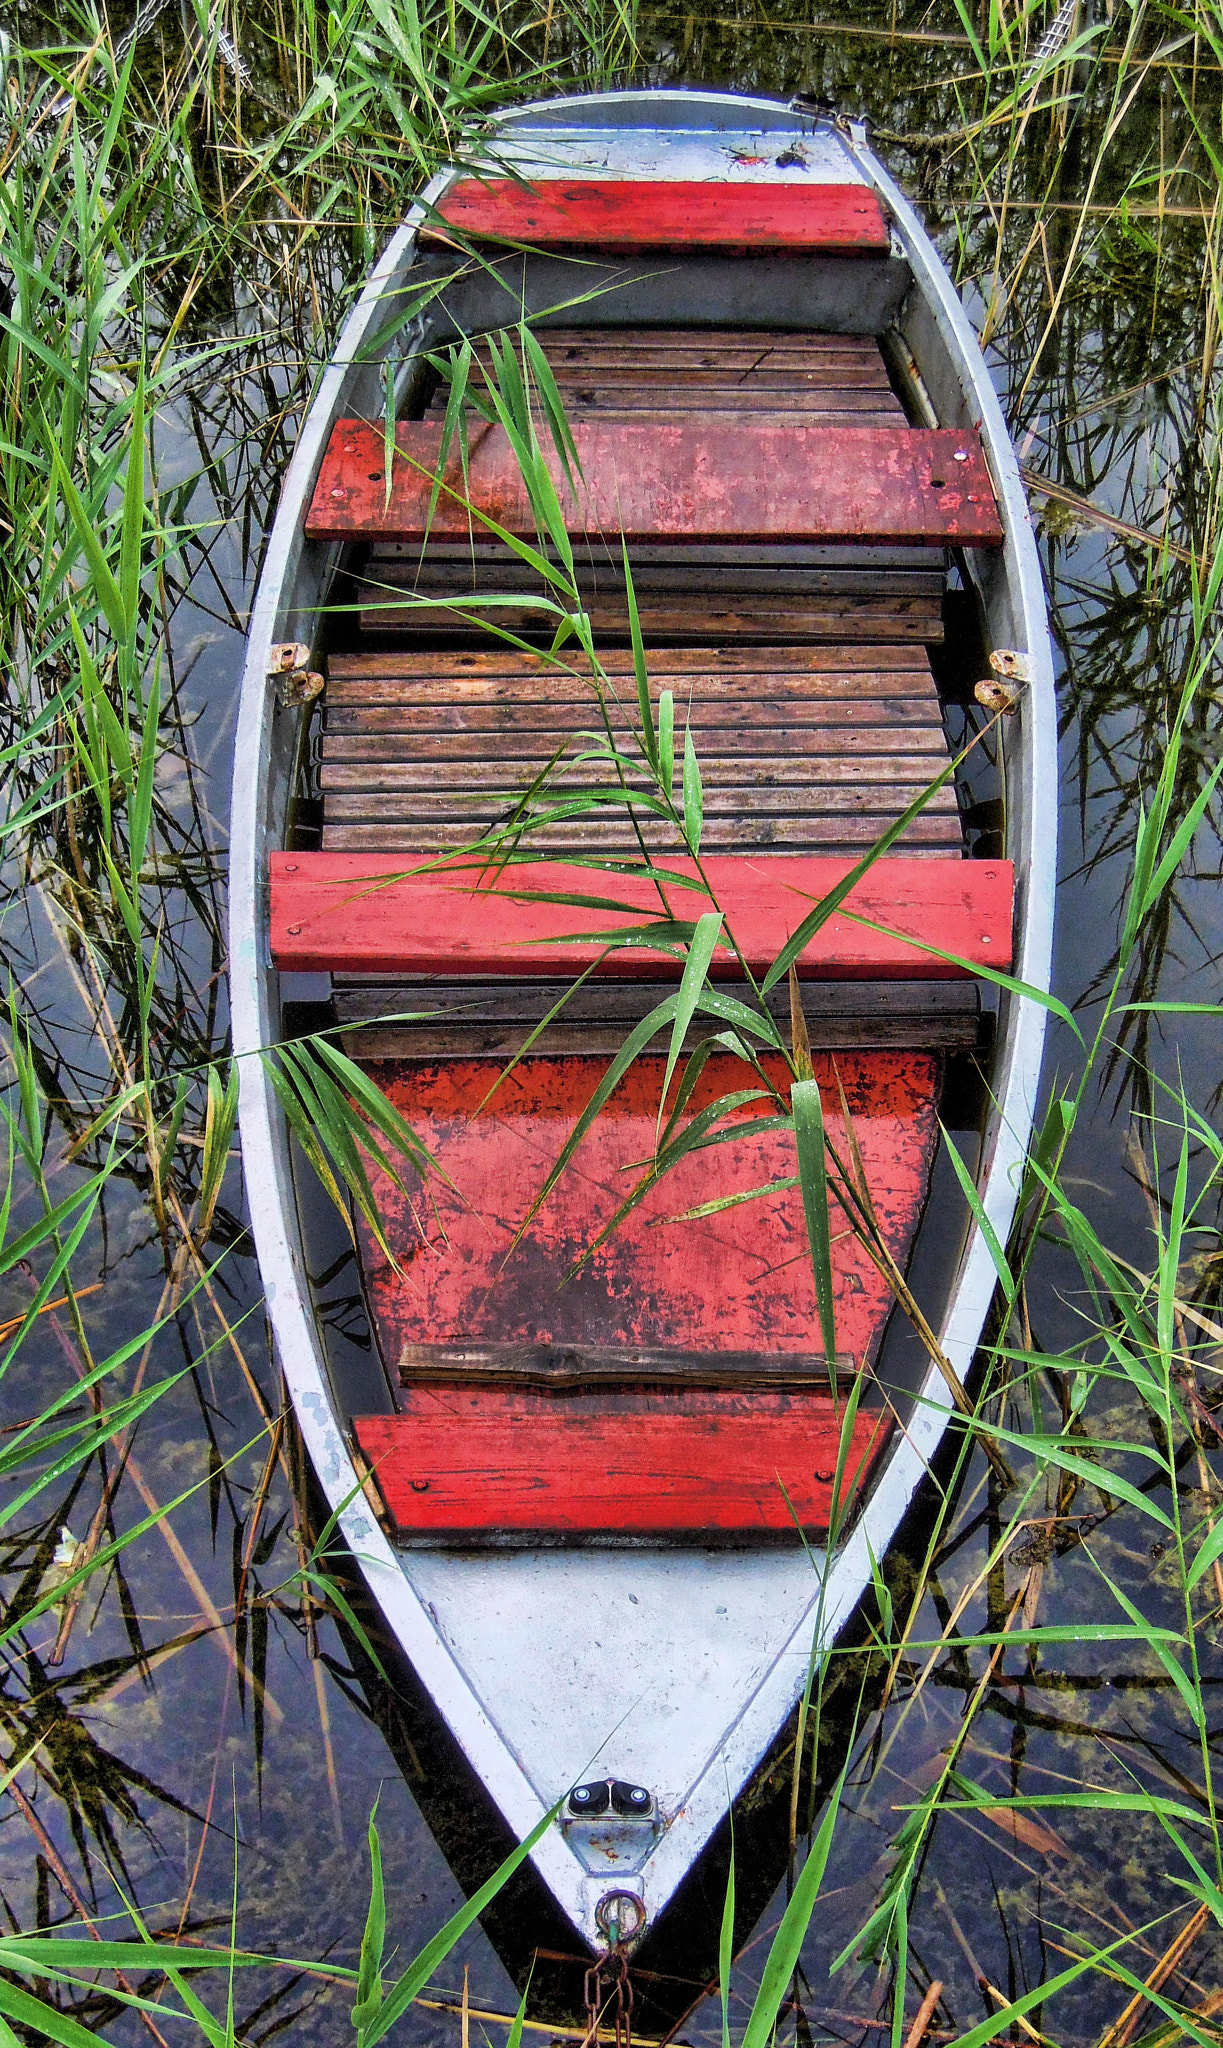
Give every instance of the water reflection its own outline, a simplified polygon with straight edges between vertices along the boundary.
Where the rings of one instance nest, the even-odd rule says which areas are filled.
[[[31,1604],[64,1537],[97,1543],[196,1486],[169,1524],[148,1531],[72,1609],[33,1621],[5,1666],[0,1697],[7,1761],[27,1758],[0,1842],[0,1894],[13,1927],[61,1926],[82,1906],[102,1928],[133,1897],[156,1929],[238,1941],[306,1959],[354,1961],[366,1892],[365,1820],[377,1798],[392,1934],[403,1958],[416,1950],[500,1853],[499,1826],[406,1673],[385,1680],[299,1577],[319,1524],[267,1343],[236,1162],[201,1220],[201,1140],[171,1146],[161,1179],[140,1142],[110,1184],[77,1271],[98,1278],[80,1310],[85,1339],[107,1349],[166,1314],[145,1366],[154,1377],[195,1366],[129,1440],[118,1436],[0,1554],[10,1619]],[[912,21],[876,4],[845,30],[815,28],[794,9],[646,10],[640,38],[650,77],[808,94],[872,114],[884,155],[922,202],[982,327],[1025,466],[1132,529],[1167,540],[1161,551],[1053,498],[1036,498],[1059,654],[1065,773],[1059,991],[1089,1005],[1110,979],[1138,800],[1159,774],[1170,714],[1193,662],[1192,587],[1217,538],[1215,337],[1201,282],[1219,221],[1197,217],[1193,123],[1158,59],[1118,119],[1115,58],[1127,33],[1157,60],[1160,17],[1110,30],[1060,110],[1011,114],[979,143],[999,164],[983,204],[963,129],[983,108],[962,23],[951,7]],[[162,1122],[174,1115],[176,1075],[224,1052],[224,812],[244,617],[282,466],[323,352],[317,315],[361,269],[375,239],[366,213],[335,243],[309,238],[288,207],[274,231],[234,246],[232,273],[176,259],[158,280],[156,318],[188,359],[153,436],[163,519],[191,531],[165,569],[170,624],[149,885],[160,907],[159,971],[149,1024]],[[893,1673],[866,1649],[834,1666],[822,1752],[800,1786],[800,1811],[815,1812],[849,1744],[853,1752],[825,1899],[807,1941],[788,2019],[796,2037],[878,2041],[890,2024],[889,1973],[868,1963],[827,1970],[880,1896],[903,1810],[927,1793],[972,1701],[980,1707],[959,1768],[998,1795],[1081,1782],[1151,1785],[1198,1797],[1166,1674],[1088,1643],[1035,1654],[910,1653]],[[1104,1940],[1176,1904],[1157,1823],[1133,1818],[1121,1840],[1086,1813],[1038,1818],[1002,1807],[940,1820],[916,1874],[908,1931],[915,1985],[942,1984],[930,2040],[948,2039],[1063,1967],[1072,1927]],[[4,961],[26,1004],[59,1192],[105,1150],[101,1133],[67,1156],[138,1055],[140,1001],[123,935],[99,913],[109,899],[98,819],[83,802],[42,820],[7,880]],[[911,1636],[1002,1627],[1018,1596],[1047,1620],[1087,1622],[1099,1613],[1099,1582],[1081,1541],[1150,1612],[1177,1621],[1143,1524],[1093,1491],[1041,1504],[1026,1544],[990,1564],[1003,1523],[985,1466],[968,1466]],[[1129,1144],[1128,1110],[1150,1111],[1169,1030],[1137,1012],[1104,1069],[1106,1085],[1076,1131],[1069,1169],[1115,1248],[1142,1262],[1151,1214]],[[508,2014],[537,1947],[532,2010],[580,2026],[580,1969],[540,1890],[524,1877],[447,1960],[438,1997]],[[711,1977],[727,1856],[719,1843],[641,1961],[639,2025],[695,2043],[722,2037]],[[745,2013],[783,1905],[794,1730],[742,1806],[737,1842],[740,1910],[732,2012]],[[1202,834],[1194,873],[1143,935],[1134,995],[1216,996],[1218,844]],[[240,1983],[243,2039],[346,2040],[347,1995],[307,1971]],[[3,1388],[4,1423],[20,1423],[84,1356],[69,1314],[50,1312]],[[1185,815],[1218,755],[1218,669],[1206,675],[1190,724],[1175,805]],[[1047,1350],[1074,1341],[1077,1313],[1052,1255],[1037,1267],[1027,1311]],[[1176,1026],[1175,1054],[1192,1100],[1209,1110],[1220,1078],[1210,1019]],[[1094,2039],[1121,2003],[1090,1975],[1058,2002],[1058,2037]],[[1201,1930],[1166,1987],[1192,2001],[1217,1983],[1218,1934]],[[303,89],[287,34],[269,26],[248,59],[290,97]],[[220,205],[229,175],[216,133],[200,118],[193,162],[203,190]],[[887,1569],[899,1613],[931,1527],[928,1514]],[[329,1289],[335,1316],[361,1345],[360,1307],[341,1251]],[[422,2007],[400,2024],[401,2039],[456,2038],[461,2021]],[[88,2026],[141,2034],[100,1990],[74,2007]],[[22,1314],[31,1281],[10,1274],[0,1315]],[[184,62],[170,14],[157,27],[167,64]],[[203,1128],[202,1083],[193,1081],[182,1130]],[[1193,1301],[1212,1307],[1220,1274],[1206,1262]],[[1145,1968],[1167,1947],[1163,1929],[1138,1941]],[[1064,1035],[1049,1056],[1068,1069],[1076,1049]]]

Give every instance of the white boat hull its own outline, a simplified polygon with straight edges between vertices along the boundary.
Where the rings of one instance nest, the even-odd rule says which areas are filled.
[[[610,1888],[634,1890],[653,1924],[793,1711],[815,1649],[832,1643],[849,1620],[939,1447],[949,1410],[945,1380],[931,1368],[906,1431],[897,1434],[858,1522],[832,1562],[787,1550],[570,1549],[486,1553],[393,1549],[358,1491],[310,1299],[285,1131],[256,1050],[279,1036],[279,998],[266,935],[267,853],[282,842],[298,737],[294,716],[277,708],[266,671],[272,643],[312,637],[335,557],[302,541],[302,515],[334,419],[381,408],[378,356],[368,348],[413,264],[419,207],[389,245],[347,327],[307,419],[287,476],[251,621],[239,719],[232,814],[231,975],[235,1048],[242,1062],[241,1129],[251,1220],[280,1361],[315,1472],[369,1587],[389,1629],[511,1827],[522,1840],[575,1781],[603,1773],[635,1779],[655,1792],[662,1829],[625,1824],[614,1837],[553,1825],[532,1852],[537,1871],[581,1935],[598,1947],[597,1905]],[[795,133],[820,158],[819,175],[874,183],[887,203],[916,284],[901,321],[942,423],[979,425],[1008,536],[1000,556],[971,558],[994,644],[1024,651],[1032,681],[1006,735],[1007,848],[1017,872],[1017,976],[1046,989],[1050,970],[1056,803],[1053,679],[1044,599],[1029,515],[1003,419],[965,314],[916,217],[853,131],[834,131],[769,101],[673,92],[619,94],[518,110],[497,131],[521,165],[585,174],[703,177],[726,171],[728,138]],[[978,1179],[982,1202],[999,1237],[1005,1241],[1036,1102],[1046,1013],[1034,1002],[1003,997],[991,1084],[994,1099]],[[995,1287],[989,1248],[975,1229],[967,1239],[942,1315],[940,1341],[957,1374],[968,1375]],[[435,202],[453,174],[447,170],[423,196]]]

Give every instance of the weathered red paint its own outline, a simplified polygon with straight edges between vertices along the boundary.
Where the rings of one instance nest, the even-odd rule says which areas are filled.
[[[1000,546],[1003,533],[979,437],[971,430],[915,429],[906,425],[841,428],[748,418],[703,420],[698,416],[661,424],[576,419],[571,425],[581,471],[576,497],[564,479],[549,438],[544,452],[570,531],[640,541],[659,539],[819,542],[856,539],[903,543],[954,542],[977,546]],[[533,536],[537,527],[518,463],[502,427],[472,424],[466,481],[457,445],[449,453],[438,503],[429,511],[441,453],[441,423],[426,420],[400,422],[396,429],[397,460],[387,501],[382,430],[352,419],[338,421],[328,444],[304,527],[309,539],[386,538],[421,544],[428,535],[465,538],[470,530],[469,499],[477,517],[518,535]]]
[[[682,1220],[696,1207],[786,1182],[797,1172],[792,1133],[753,1127],[771,1102],[751,1102],[731,1113],[729,1141],[690,1155],[661,1180],[617,1229],[574,1270],[636,1182],[653,1151],[664,1060],[651,1054],[631,1067],[519,1242],[515,1235],[609,1063],[599,1057],[525,1058],[486,1102],[491,1078],[486,1062],[370,1063],[368,1069],[452,1179],[376,1181],[379,1209],[401,1269],[396,1272],[362,1224],[361,1249],[367,1293],[384,1357],[394,1376],[404,1346],[425,1343],[645,1345],[702,1352],[809,1353],[820,1348],[818,1318],[801,1194],[784,1185],[696,1220]],[[835,1059],[885,1242],[902,1267],[923,1206],[935,1140],[938,1062],[929,1054],[846,1053]],[[834,1202],[832,1251],[837,1351],[871,1364],[891,1303],[887,1285]],[[692,1111],[753,1083],[753,1074],[731,1055],[713,1056],[692,1096]],[[831,1055],[815,1055],[830,1140],[845,1157],[845,1129]],[[767,1067],[782,1096],[789,1085],[784,1065],[774,1057]]]
[[[401,1532],[456,1537],[495,1533],[618,1534],[643,1537],[793,1535],[791,1507],[809,1535],[827,1530],[842,1418],[826,1388],[808,1393],[740,1396],[692,1392],[614,1399],[604,1395],[555,1398],[512,1389],[413,1388],[400,1414],[356,1417],[353,1430],[391,1517]],[[841,1495],[843,1509],[856,1494],[887,1429],[877,1409],[856,1416]]]
[[[888,248],[888,227],[880,201],[872,189],[856,184],[718,183],[692,181],[544,180],[534,187],[509,178],[463,179],[451,185],[420,237],[424,242],[449,242],[448,227],[464,240],[509,242],[551,251],[598,249],[613,256],[687,247],[735,254],[782,250],[848,254],[882,252]]]
[[[609,932],[661,914],[657,891],[645,880],[556,862],[532,863],[493,877],[477,866],[405,874],[412,857],[368,853],[278,852],[271,855],[271,932],[273,960],[283,970],[419,975],[579,974],[606,951],[603,942],[561,943],[567,934]],[[846,899],[847,909],[977,964],[1006,970],[1011,962],[1013,869],[1009,862],[890,856],[874,864]],[[754,974],[763,974],[813,906],[850,871],[853,862],[820,855],[711,855],[704,863],[707,878]],[[965,972],[914,946],[884,936],[837,913],[826,921],[799,959],[800,975],[836,978],[958,978]],[[635,945],[607,955],[600,970],[628,977],[680,975],[681,960]],[[590,895],[639,907],[620,913],[522,901],[510,892]],[[672,894],[673,915],[693,920],[708,903],[681,889]],[[737,972],[728,949],[715,956],[714,974]],[[696,873],[694,862],[667,861],[676,872]]]

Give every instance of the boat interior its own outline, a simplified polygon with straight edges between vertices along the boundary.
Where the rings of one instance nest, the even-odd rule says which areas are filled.
[[[582,735],[603,732],[631,753],[638,704],[622,548],[627,547],[654,705],[666,690],[697,748],[704,790],[701,859],[717,860],[731,904],[740,881],[770,892],[783,934],[949,767],[948,715],[986,659],[980,586],[1004,538],[985,459],[955,380],[939,388],[926,311],[873,190],[842,179],[767,222],[686,213],[680,184],[617,202],[580,185],[524,220],[521,181],[467,181],[425,223],[423,252],[386,319],[401,355],[392,475],[377,403],[336,423],[304,529],[338,551],[327,616],[326,685],[310,724],[291,836],[272,868],[273,945],[282,970],[326,974],[343,1042],[422,1137],[443,1172],[377,1184],[390,1257],[361,1225],[363,1283],[383,1378],[346,1422],[380,1522],[397,1545],[790,1544],[828,1530],[848,1384],[864,1376],[836,1513],[860,1498],[898,1414],[876,1371],[896,1291],[846,1214],[832,1207],[836,1359],[823,1353],[792,1131],[777,1126],[790,1081],[784,1059],[765,1053],[759,1086],[725,1045],[714,1048],[686,1106],[692,1116],[739,1087],[732,1142],[690,1152],[618,1223],[625,1195],[656,1146],[668,1037],[657,1035],[632,1065],[541,1208],[532,1205],[615,1052],[674,985],[682,961],[539,945],[538,913],[488,870],[497,833],[594,896],[623,893],[614,862],[693,863],[675,825],[643,811],[630,823],[610,766]],[[991,1023],[974,980],[920,947],[974,927],[998,968],[1009,963],[1013,884],[993,822],[971,826],[949,776],[871,871],[883,926],[911,907],[910,940],[870,961],[847,925],[837,948],[799,964],[799,999],[831,1143],[860,1163],[889,1258],[903,1272],[930,1191],[945,1063],[980,1049]],[[580,592],[607,682],[599,694],[573,642],[556,657],[540,574],[466,508],[533,538],[505,437],[468,412],[469,466],[433,490],[457,351],[472,338],[469,388],[480,390],[492,332],[527,315],[543,349],[581,457],[581,486],[562,491]],[[787,1043],[795,1023],[785,980],[767,1000]],[[483,937],[458,941],[461,908],[477,890]],[[743,968],[727,953],[711,970],[732,994]],[[598,915],[572,907],[566,929],[582,933]],[[688,1048],[720,1026],[695,1019]]]

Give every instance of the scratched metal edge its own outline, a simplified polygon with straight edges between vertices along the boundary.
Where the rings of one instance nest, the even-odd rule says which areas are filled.
[[[357,359],[383,299],[408,273],[425,207],[437,203],[453,172],[434,179],[391,241],[345,329],[334,361],[321,381],[286,477],[251,618],[239,708],[232,810],[230,941],[235,1050],[242,1063],[241,1132],[253,1230],[279,1357],[316,1473],[333,1508],[344,1501],[357,1483],[332,1398],[309,1297],[283,1127],[256,1050],[276,1037],[279,1001],[265,942],[266,854],[283,824],[294,734],[275,707],[266,672],[270,644],[302,635],[324,590],[334,555],[303,543],[300,521],[332,426],[360,378]],[[1008,529],[1004,558],[1013,613],[1010,643],[1027,649],[1033,677],[1009,752],[1008,853],[1023,871],[1025,907],[1018,964],[1022,979],[1047,988],[1051,956],[1055,844],[1047,826],[1037,838],[1033,822],[1056,792],[1052,659],[1037,556],[1013,450],[970,325],[915,214],[855,132],[837,138],[886,201],[944,345],[975,401]],[[344,1533],[389,1624],[511,1826],[523,1838],[544,1811],[543,1802],[426,1614],[394,1552],[358,1498],[343,1513]],[[727,1787],[737,1794],[794,1703],[810,1634],[815,1590],[808,1610],[632,1881],[655,1919],[724,1815]],[[907,1436],[892,1451],[857,1527],[833,1564],[825,1607],[824,1642],[833,1641],[854,1611],[869,1577],[869,1548],[882,1555],[946,1427],[947,1396],[941,1378],[931,1372]],[[996,1070],[996,1109],[987,1134],[981,1196],[995,1229],[1005,1234],[1015,1205],[1014,1175],[1031,1130],[1043,1047],[1045,1012],[1027,1000],[1005,1005]],[[673,124],[700,128],[733,111],[775,131],[803,126],[781,102],[733,95],[638,92],[534,103],[503,118],[502,128],[532,128],[589,114],[631,127],[666,107]],[[969,1368],[994,1289],[993,1267],[979,1231],[968,1240],[942,1325],[942,1342],[961,1373]],[[556,1830],[534,1850],[535,1866],[579,1931],[595,1942],[594,1907],[607,1882],[586,1872]]]

